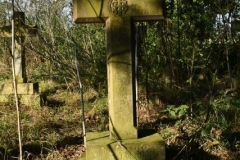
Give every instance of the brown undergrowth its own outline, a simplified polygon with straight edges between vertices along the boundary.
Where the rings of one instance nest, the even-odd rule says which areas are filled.
[[[66,85],[58,85],[51,80],[41,84],[40,92],[46,94],[47,98],[43,107],[30,106],[20,105],[22,137],[23,150],[24,159],[44,159],[48,160],[57,159],[59,160],[64,159],[79,159],[84,152],[82,133],[82,124],[81,119],[82,116],[80,102],[80,96],[78,92],[69,90]],[[9,159],[16,159],[18,155],[18,142],[15,106],[12,104],[1,104],[0,111],[0,159],[8,160]],[[101,112],[105,106],[106,108],[105,102],[106,98],[99,99],[97,93],[91,89],[86,89],[84,95],[86,112],[89,112],[92,108],[96,108]],[[101,128],[100,122],[92,122],[90,123],[96,125],[88,125],[87,130],[97,127]],[[98,115],[100,112],[96,112]]]
[[[239,159],[240,153],[240,129],[239,125],[240,121],[239,115],[240,109],[239,111],[238,93],[230,95],[223,94],[215,95],[214,100],[210,102],[210,107],[205,104],[206,99],[199,99],[190,106],[185,103],[180,105],[176,99],[176,105],[170,105],[160,99],[156,99],[157,95],[155,95],[155,103],[151,99],[143,98],[139,107],[139,128],[151,128],[156,130],[165,139],[166,145],[166,160],[211,160],[235,160]]]
[[[237,93],[232,96],[220,95],[215,97],[210,106],[208,119],[206,115],[205,103],[199,100],[191,106],[186,104],[170,105],[157,96],[148,100],[144,96],[140,97],[138,108],[138,129],[152,129],[159,133],[165,139],[166,145],[166,160],[202,160],[206,159],[235,160],[240,156],[240,131],[239,124],[240,124]],[[29,160],[37,159],[48,160],[56,159],[61,160],[68,160],[80,159],[84,154],[81,123],[81,114],[80,97],[78,92],[69,90],[67,86],[56,84],[50,81],[44,83],[41,89],[47,96],[47,100],[44,106],[40,108],[21,105],[22,142],[23,142],[24,159]],[[14,159],[18,156],[18,143],[15,106],[6,104],[0,106],[0,158],[5,160]],[[99,96],[97,92],[92,89],[85,89],[84,93],[85,105],[85,116],[87,131],[101,131],[108,130],[108,119],[107,98]]]

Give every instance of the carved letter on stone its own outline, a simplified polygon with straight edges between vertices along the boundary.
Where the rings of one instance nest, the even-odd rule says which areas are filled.
[[[128,9],[128,1],[126,0],[110,0],[109,3],[109,8],[112,13],[119,16],[123,16],[125,13],[126,15],[126,13]]]

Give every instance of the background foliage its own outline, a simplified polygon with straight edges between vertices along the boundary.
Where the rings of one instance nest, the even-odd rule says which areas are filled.
[[[236,139],[236,134],[240,132],[239,123],[239,86],[240,80],[239,55],[240,51],[239,32],[231,30],[231,21],[240,19],[240,0],[165,0],[166,7],[165,20],[161,22],[142,23],[143,29],[141,40],[141,48],[139,54],[138,78],[139,86],[139,117],[140,127],[156,126],[162,129],[161,135],[167,140],[169,146],[174,146],[179,135],[187,137],[185,150],[190,152],[193,142],[206,151],[216,155],[216,146],[233,150],[239,150],[240,139]],[[101,98],[107,95],[107,79],[105,45],[105,24],[85,24],[77,25],[72,20],[72,0],[47,0],[41,1],[31,0],[27,1],[16,0],[16,10],[25,12],[26,18],[26,24],[34,24],[38,26],[38,33],[36,37],[27,37],[25,42],[27,63],[27,71],[28,81],[35,81],[42,82],[49,80],[66,85],[66,91],[74,91],[78,90],[75,62],[75,54],[76,50],[82,80],[85,87],[94,89]],[[0,81],[11,79],[11,69],[10,50],[11,42],[9,38],[0,38]],[[10,25],[11,17],[11,4],[2,0],[0,4],[0,25]],[[147,123],[144,115],[157,112],[157,116],[152,119],[148,117]],[[4,124],[1,133],[8,126]],[[178,137],[172,133],[178,133]],[[12,145],[12,141],[7,143]]]

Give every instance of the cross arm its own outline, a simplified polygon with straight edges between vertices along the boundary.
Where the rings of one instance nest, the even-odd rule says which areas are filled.
[[[106,18],[108,18],[111,14],[108,10],[108,4],[106,0],[73,0],[73,14],[74,22],[79,23],[104,23]]]
[[[37,32],[37,26],[35,25],[26,25],[22,26],[18,26],[16,29],[15,27],[15,36],[19,37],[20,36],[28,36],[33,37],[31,36],[36,36]],[[12,26],[8,25],[10,26],[4,26],[0,27],[0,37],[12,37]]]
[[[138,19],[136,20],[145,21],[158,20],[163,19],[163,0],[73,0],[73,17],[75,22],[78,23],[86,23],[103,22],[109,17],[119,16],[126,17],[132,17]],[[117,14],[120,13],[124,13],[120,15]]]

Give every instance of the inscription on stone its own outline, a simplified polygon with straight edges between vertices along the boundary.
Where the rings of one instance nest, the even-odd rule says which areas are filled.
[[[126,13],[128,9],[128,1],[126,0],[110,0],[109,3],[110,11],[114,14],[119,16],[123,16],[125,13],[126,15]]]

